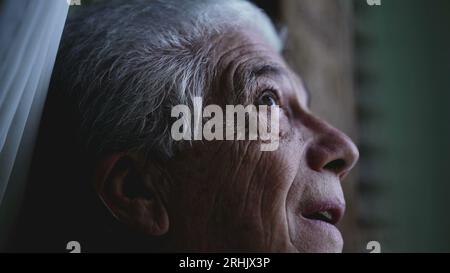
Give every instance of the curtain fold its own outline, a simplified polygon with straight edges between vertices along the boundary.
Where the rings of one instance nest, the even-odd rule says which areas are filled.
[[[20,204],[20,199],[26,179],[26,175],[32,154],[33,146],[36,137],[42,110],[45,100],[52,71],[69,6],[67,0],[6,0],[0,15],[0,170],[0,236],[4,235],[5,227],[14,217],[14,207]]]

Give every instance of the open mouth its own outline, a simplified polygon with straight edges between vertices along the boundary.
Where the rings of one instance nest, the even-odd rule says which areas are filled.
[[[334,225],[338,223],[340,219],[342,214],[341,209],[337,208],[329,208],[327,209],[323,209],[315,210],[303,213],[301,214],[304,218],[312,220],[325,222],[329,224]]]

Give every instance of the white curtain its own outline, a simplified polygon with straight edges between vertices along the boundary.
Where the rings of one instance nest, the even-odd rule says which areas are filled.
[[[3,0],[2,9],[0,15],[0,210],[4,212],[4,207],[16,203],[20,197],[23,190],[41,115],[59,43],[68,11],[69,5],[67,0]],[[7,222],[4,213],[0,214],[0,232],[4,229]],[[6,217],[11,219],[11,209]]]

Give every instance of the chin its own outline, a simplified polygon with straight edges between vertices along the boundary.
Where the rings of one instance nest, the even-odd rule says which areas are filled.
[[[328,238],[316,238],[310,239],[307,243],[303,242],[298,248],[299,252],[308,253],[341,253],[343,248],[343,241],[342,236],[338,236],[340,237]]]
[[[315,223],[307,223],[309,224],[304,225],[302,230],[300,230],[299,234],[292,239],[292,241],[299,253],[341,253],[343,248],[343,239],[341,234],[339,230],[333,225],[321,222]]]

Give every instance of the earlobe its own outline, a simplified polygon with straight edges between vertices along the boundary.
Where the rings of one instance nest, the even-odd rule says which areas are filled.
[[[99,162],[94,178],[94,182],[97,193],[105,205],[118,220],[131,227],[147,234],[157,236],[165,234],[168,230],[169,226],[169,222],[168,213],[160,191],[156,190],[159,183],[162,179],[158,173],[145,174],[146,170],[141,168],[139,162],[127,155],[116,154],[105,158]],[[133,187],[138,188],[132,195],[129,189]]]

